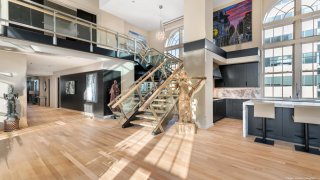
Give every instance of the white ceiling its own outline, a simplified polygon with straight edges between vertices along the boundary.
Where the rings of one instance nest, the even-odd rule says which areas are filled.
[[[184,6],[184,0],[100,0],[100,9],[108,12],[122,19],[123,19],[131,24],[148,31],[152,31],[160,29],[160,15],[159,4],[163,5],[163,8],[161,12],[161,17],[163,22],[169,21],[183,16]],[[234,2],[238,2],[242,0],[213,0],[213,9],[221,7],[225,5]]]
[[[55,72],[78,67],[85,66],[99,62],[95,59],[87,59],[75,57],[59,56],[55,56],[36,54],[28,54],[27,57],[27,75],[32,76],[47,76],[51,75]]]
[[[68,49],[50,46],[37,43],[2,37],[0,40],[0,50],[4,51],[8,51],[12,52],[25,54],[27,58],[27,75],[40,76],[51,76],[54,72],[61,71],[73,68],[85,66],[103,61],[114,60],[114,59],[104,56]]]
[[[184,0],[100,0],[100,9],[101,9],[123,19],[131,24],[148,31],[156,30],[160,28],[160,15],[159,4],[163,5],[163,8],[161,12],[163,22],[164,22],[183,16],[183,5]]]

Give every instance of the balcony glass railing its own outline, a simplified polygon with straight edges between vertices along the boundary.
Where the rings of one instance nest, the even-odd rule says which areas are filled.
[[[52,36],[53,40],[53,44],[57,44],[57,38],[70,38],[89,43],[92,45],[96,45],[100,47],[125,52],[134,53],[134,52],[138,53],[147,48],[142,43],[135,39],[126,35],[118,33],[93,23],[68,14],[27,0],[23,1],[13,0],[0,0],[0,19],[1,25],[7,26],[14,25],[45,33],[45,35]]]

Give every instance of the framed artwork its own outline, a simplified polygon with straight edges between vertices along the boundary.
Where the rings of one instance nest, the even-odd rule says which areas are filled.
[[[65,83],[65,87],[66,89],[65,90],[66,94],[70,95],[74,95],[75,93],[75,81],[68,81]]]
[[[252,41],[252,0],[243,0],[245,1],[233,5],[215,12],[213,12],[213,39],[215,44],[220,47],[232,45],[239,44]]]
[[[95,102],[96,104],[97,100],[97,73],[90,73],[92,74],[87,74],[86,77],[86,89],[85,94],[86,92],[85,100],[89,102]]]

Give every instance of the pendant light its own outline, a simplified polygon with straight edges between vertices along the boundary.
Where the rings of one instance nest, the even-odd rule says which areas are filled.
[[[160,15],[160,28],[159,32],[157,32],[156,36],[157,40],[161,41],[165,40],[166,36],[165,38],[165,30],[163,26],[162,17],[162,13],[163,5],[159,5]]]

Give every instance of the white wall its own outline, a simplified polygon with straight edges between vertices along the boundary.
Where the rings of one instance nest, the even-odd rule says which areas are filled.
[[[19,96],[17,104],[17,112],[19,113],[20,121],[20,127],[23,128],[28,126],[27,121],[27,96],[26,79],[27,63],[26,56],[24,55],[19,54],[10,52],[0,51],[0,72],[4,72],[13,73],[14,75],[13,77],[9,77],[1,76],[0,74],[0,81],[14,86],[15,90],[15,92],[19,93]],[[2,92],[7,90],[1,90]],[[4,88],[6,87],[1,86]]]
[[[148,31],[146,31],[140,28],[134,26],[124,20],[113,15],[107,12],[100,9],[99,6],[99,0],[53,0],[53,2],[57,2],[57,3],[69,6],[69,7],[81,9],[91,13],[97,15],[97,24],[101,26],[109,29],[123,34],[127,34],[130,30],[138,33],[146,37],[147,41],[149,39],[148,35]]]
[[[50,89],[50,107],[57,108],[58,96],[58,77],[65,75],[86,72],[94,71],[103,69],[108,70],[120,71],[121,73],[121,91],[124,92],[124,91],[129,89],[129,87],[133,84],[134,80],[134,63],[131,61],[123,60],[112,58],[106,58],[106,61],[92,64],[92,65],[69,69],[64,71],[54,72],[54,75],[50,77],[51,84]]]

